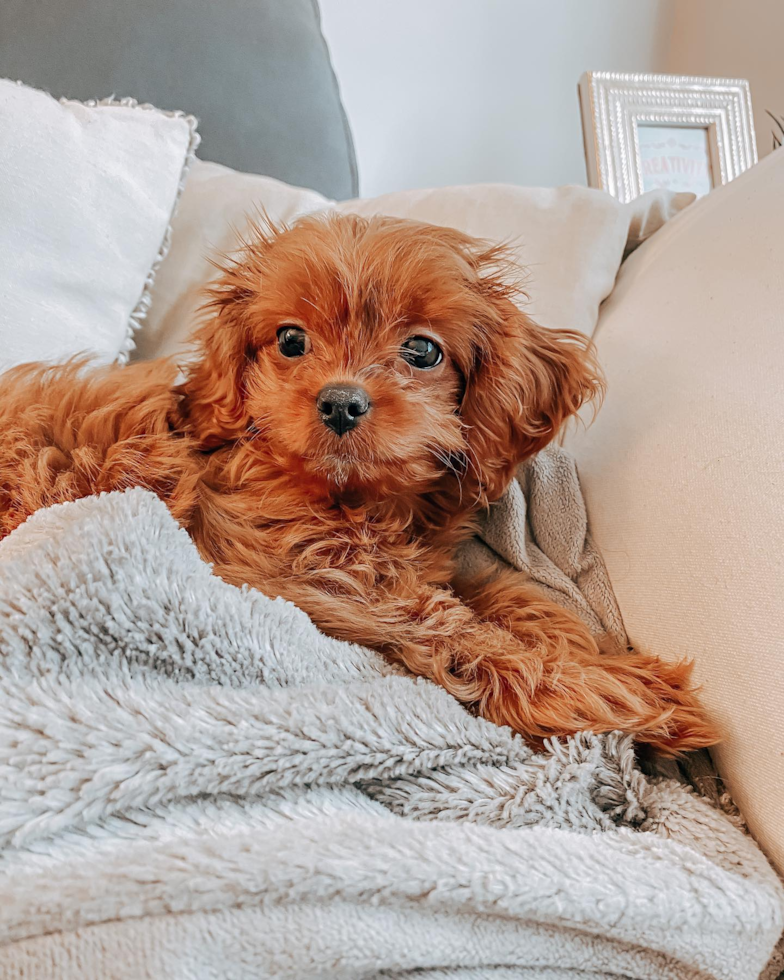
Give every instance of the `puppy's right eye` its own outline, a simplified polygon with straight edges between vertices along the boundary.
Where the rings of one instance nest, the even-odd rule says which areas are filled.
[[[285,325],[277,331],[278,346],[281,353],[288,358],[292,358],[301,357],[309,351],[311,346],[310,341],[306,333],[302,328],[292,325]]]
[[[411,365],[421,370],[427,370],[437,366],[443,359],[443,354],[440,347],[432,340],[423,336],[413,336],[404,341],[400,351],[401,356]]]

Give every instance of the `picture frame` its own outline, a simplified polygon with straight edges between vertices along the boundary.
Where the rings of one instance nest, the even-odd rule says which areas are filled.
[[[749,83],[743,79],[605,72],[585,72],[579,81],[579,90],[588,185],[605,190],[622,202],[628,202],[650,189],[661,188],[705,194],[714,187],[728,182],[757,162],[757,154]]]

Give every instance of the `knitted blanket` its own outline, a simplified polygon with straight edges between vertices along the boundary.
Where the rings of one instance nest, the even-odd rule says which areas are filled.
[[[132,489],[39,511],[0,545],[0,977],[33,980],[224,980],[362,978],[583,980],[601,978],[757,980],[784,925],[783,888],[752,840],[720,810],[679,781],[640,772],[629,737],[581,735],[536,753],[510,731],[473,717],[437,686],[394,669],[372,651],[323,636],[294,605],[219,581],[156,496]],[[525,468],[465,558],[468,564],[505,559],[584,616],[594,629],[623,638],[623,626],[599,558],[589,541],[576,474],[567,455],[552,449]]]

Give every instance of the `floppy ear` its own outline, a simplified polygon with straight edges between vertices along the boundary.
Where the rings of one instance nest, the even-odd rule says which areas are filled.
[[[250,320],[250,302],[257,295],[262,277],[263,260],[270,242],[283,230],[264,217],[249,224],[249,239],[244,242],[238,254],[223,265],[215,264],[221,274],[206,290],[206,300],[201,309],[212,313],[209,319],[195,334],[193,340],[195,359],[186,369],[186,378],[180,389],[183,396],[181,408],[190,429],[203,448],[211,448],[239,438],[247,431],[250,420],[245,404],[245,374],[255,359],[256,351],[252,344],[252,326]]]
[[[247,430],[250,419],[245,407],[244,388],[244,372],[249,363],[246,351],[248,344],[241,322],[230,310],[216,314],[194,337],[198,358],[187,370],[187,376],[180,389],[183,395],[181,409],[190,430],[204,450],[240,438]]]
[[[583,404],[601,394],[603,385],[592,343],[579,332],[568,330],[550,330],[539,327],[505,295],[506,290],[491,278],[479,281],[493,312],[483,327],[481,347],[476,353],[474,366],[467,378],[461,413],[466,426],[465,435],[482,494],[490,502],[502,494],[518,464],[547,445],[568,418],[575,414]]]

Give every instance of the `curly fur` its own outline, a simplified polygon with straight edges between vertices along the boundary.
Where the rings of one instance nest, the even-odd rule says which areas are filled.
[[[548,444],[567,418],[602,391],[591,342],[573,331],[543,330],[517,308],[506,252],[453,230],[393,219],[330,216],[304,219],[290,229],[261,227],[208,291],[208,319],[195,336],[195,358],[182,385],[175,385],[176,366],[167,361],[97,370],[80,361],[51,369],[37,364],[12,370],[0,382],[0,537],[40,507],[106,490],[142,485],[160,495],[223,580],[292,599],[328,634],[368,645],[439,683],[470,708],[535,740],[589,728],[597,733],[622,728],[666,754],[716,741],[689,681],[691,665],[665,663],[643,653],[602,654],[583,622],[512,577],[486,582],[454,582],[454,549],[474,531],[476,513],[500,496],[519,462]],[[321,423],[314,402],[323,385],[336,382],[362,383],[373,406],[357,428],[340,439]],[[433,371],[416,371],[398,355],[402,340],[421,331],[439,340],[445,360]],[[275,340],[281,323],[305,328],[313,348],[301,358],[283,358]]]

